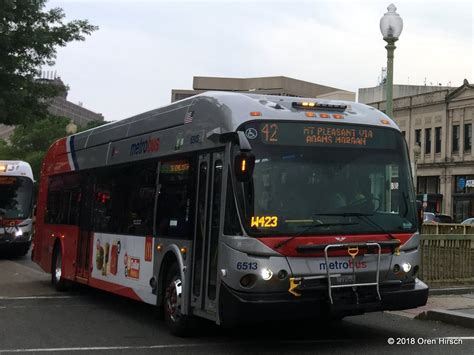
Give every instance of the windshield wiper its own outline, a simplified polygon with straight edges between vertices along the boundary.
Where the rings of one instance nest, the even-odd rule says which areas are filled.
[[[354,216],[355,217],[360,217],[373,216],[373,214],[366,213],[352,212],[346,212],[342,213],[314,213],[315,216],[335,216],[350,217]]]
[[[273,248],[278,249],[292,240],[302,235],[310,230],[314,228],[327,227],[334,226],[338,226],[355,225],[359,223],[324,223],[322,224],[313,224],[308,226],[302,231],[278,243]]]
[[[332,216],[353,217],[358,217],[362,220],[371,225],[377,229],[384,234],[388,235],[389,237],[393,239],[397,239],[394,235],[389,232],[388,232],[380,225],[368,217],[371,217],[375,215],[373,214],[365,213],[351,212],[348,212],[344,213],[316,213],[313,215],[322,216]]]

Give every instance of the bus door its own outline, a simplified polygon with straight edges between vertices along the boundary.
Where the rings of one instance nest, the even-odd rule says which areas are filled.
[[[193,269],[191,299],[191,304],[194,309],[201,310],[208,312],[216,312],[217,276],[218,247],[220,218],[220,207],[222,187],[224,154],[224,151],[219,151],[200,155],[198,161],[198,176],[196,198],[196,207],[194,237]]]
[[[89,278],[91,270],[91,264],[92,246],[93,234],[92,229],[94,186],[94,182],[92,176],[86,176],[83,181],[81,187],[81,197],[79,215],[79,231],[76,266],[76,280],[80,282],[86,282]]]

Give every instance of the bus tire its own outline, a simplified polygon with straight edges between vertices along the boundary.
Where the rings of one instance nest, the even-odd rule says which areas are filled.
[[[63,276],[62,257],[62,253],[61,248],[59,244],[57,244],[54,249],[53,253],[51,271],[51,282],[57,291],[61,292],[66,291],[67,288],[66,281]]]
[[[184,337],[191,335],[191,333],[193,326],[193,321],[191,316],[183,315],[181,312],[183,298],[181,274],[180,274],[178,265],[175,261],[168,270],[165,281],[165,289],[163,295],[163,303],[165,323],[172,334],[177,336]]]

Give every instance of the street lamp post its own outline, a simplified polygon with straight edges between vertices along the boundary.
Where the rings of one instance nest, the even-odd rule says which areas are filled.
[[[388,12],[384,14],[380,21],[380,29],[384,39],[387,43],[386,50],[387,48],[387,71],[386,94],[386,112],[389,117],[393,119],[393,66],[394,52],[396,48],[395,43],[398,39],[403,29],[403,20],[396,12],[397,7],[393,4],[390,4],[387,8]]]

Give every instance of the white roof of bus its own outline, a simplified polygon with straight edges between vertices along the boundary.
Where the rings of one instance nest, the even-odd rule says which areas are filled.
[[[244,123],[254,119],[282,120],[316,122],[332,122],[389,127],[393,129],[400,130],[395,122],[382,112],[372,107],[358,103],[346,101],[254,94],[216,91],[210,91],[175,102],[169,105],[139,114],[126,119],[109,123],[74,135],[76,150],[86,149],[90,147],[102,145],[132,137],[179,126],[185,129],[203,130],[207,132],[219,127],[226,131],[234,131]],[[319,113],[313,117],[305,116],[306,110],[294,108],[293,102],[314,102],[323,106],[314,110]],[[184,124],[185,117],[189,111],[196,114],[191,124]],[[347,108],[332,109],[323,105],[343,105]],[[251,117],[250,112],[258,112],[262,115],[256,117]],[[343,114],[343,119],[335,119],[334,114]],[[329,114],[329,118],[320,117],[321,112]]]
[[[22,176],[27,177],[34,181],[33,173],[31,167],[27,162],[21,161],[15,160],[17,161],[11,160],[0,160],[0,167],[5,166],[6,168],[0,169],[0,176]]]

